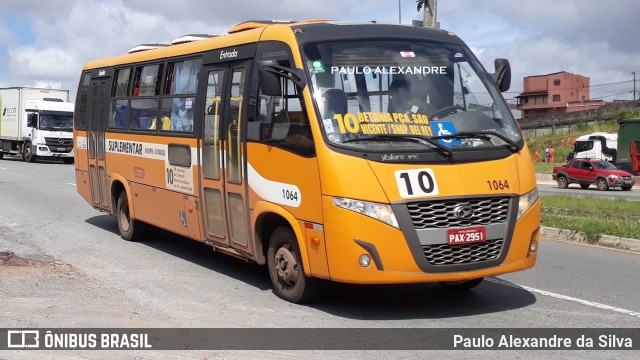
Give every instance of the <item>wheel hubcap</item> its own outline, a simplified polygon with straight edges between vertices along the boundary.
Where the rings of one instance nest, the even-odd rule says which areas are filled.
[[[291,250],[282,246],[275,255],[275,265],[277,273],[279,280],[288,285],[294,285],[298,277],[298,268],[296,259]]]

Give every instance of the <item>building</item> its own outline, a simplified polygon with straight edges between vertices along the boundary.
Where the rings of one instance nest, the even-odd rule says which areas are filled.
[[[590,110],[596,109],[603,105],[603,100],[590,100],[590,81],[588,77],[563,71],[545,75],[541,75],[524,77],[523,86],[523,92],[518,96],[516,96],[517,102],[516,109],[523,111],[523,118],[529,118],[539,116]]]

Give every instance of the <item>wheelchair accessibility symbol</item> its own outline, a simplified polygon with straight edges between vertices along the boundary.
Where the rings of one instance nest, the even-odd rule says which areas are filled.
[[[443,136],[456,135],[457,131],[453,122],[447,121],[432,121],[431,124],[434,133],[438,136]],[[459,138],[450,138],[446,139],[439,139],[438,142],[443,145],[448,146],[460,146],[461,142]]]

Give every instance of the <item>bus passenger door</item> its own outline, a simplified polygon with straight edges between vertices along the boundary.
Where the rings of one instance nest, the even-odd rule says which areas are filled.
[[[206,231],[206,238],[212,240],[229,245],[226,224],[226,213],[224,197],[223,164],[221,160],[223,143],[220,137],[223,106],[222,97],[226,69],[222,67],[209,67],[205,69],[206,76],[206,96],[204,112],[202,169],[202,190],[204,202],[204,211]]]
[[[229,64],[221,64],[206,68],[206,87],[205,116],[203,136],[203,165],[202,180],[207,238],[249,254],[253,254],[254,250],[249,238],[248,224],[250,220],[246,203],[247,196],[243,164],[245,160],[241,138],[241,120],[244,115],[243,111],[247,74],[250,62],[246,61]]]
[[[105,153],[105,134],[108,118],[107,114],[110,85],[110,78],[101,78],[92,80],[90,90],[90,114],[87,125],[88,133],[89,167],[92,201],[93,206],[108,210],[110,206],[110,195],[108,178],[106,174]]]
[[[246,160],[241,134],[242,125],[246,124],[246,111],[244,107],[246,103],[247,88],[246,84],[248,71],[251,61],[236,62],[230,67],[225,96],[225,104],[228,104],[224,119],[225,133],[225,178],[227,217],[231,246],[246,253],[255,254],[251,240],[250,242],[249,225],[250,221],[249,210],[247,206],[247,187],[245,181],[246,175],[244,171]]]

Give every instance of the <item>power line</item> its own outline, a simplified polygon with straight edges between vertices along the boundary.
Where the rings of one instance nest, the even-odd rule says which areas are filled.
[[[633,82],[633,80],[627,80],[625,81],[613,82],[609,83],[599,84],[594,85],[590,85],[589,88],[600,87],[616,85],[622,84],[629,83]],[[524,91],[506,91],[508,92],[503,92],[506,93],[515,94],[519,94],[523,92]]]
[[[626,94],[630,93],[632,91],[626,91],[618,93],[603,96],[595,97],[592,98],[592,100],[604,99],[605,98],[615,96]]]

